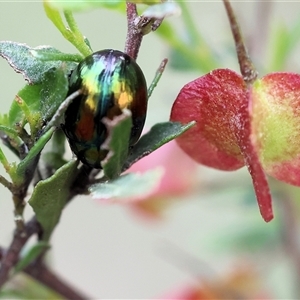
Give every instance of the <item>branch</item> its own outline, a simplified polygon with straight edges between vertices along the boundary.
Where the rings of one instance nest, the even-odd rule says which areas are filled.
[[[155,17],[138,16],[137,10],[136,8],[136,4],[127,2],[126,4],[127,20],[127,34],[126,39],[125,48],[124,52],[136,60],[138,55],[142,40],[144,35],[156,30],[162,23],[163,19],[153,18]]]
[[[142,40],[143,36],[142,32],[136,27],[135,22],[135,21],[138,17],[136,6],[136,4],[132,3],[126,3],[127,13],[127,34],[126,39],[125,48],[124,52],[126,53],[134,59],[136,60]]]
[[[4,250],[1,246],[0,248],[0,261],[1,261],[4,255]]]
[[[13,240],[10,246],[6,252],[2,251],[1,259],[0,278],[0,289],[6,282],[9,278],[10,270],[15,266],[19,259],[19,255],[23,247],[29,238],[34,234],[40,232],[40,226],[34,217],[33,219],[26,224],[23,230],[16,230],[14,236]]]
[[[83,295],[78,292],[71,287],[55,274],[49,270],[47,266],[40,260],[38,260],[26,267],[23,272],[27,274],[39,282],[50,288],[54,291],[65,297],[67,299],[76,300],[80,300],[91,299],[91,298]]]
[[[256,80],[258,74],[249,56],[244,42],[243,39],[241,31],[233,10],[229,1],[230,0],[223,0],[223,1],[227,14],[230,24],[236,48],[236,50],[240,67],[241,73],[246,84],[250,84],[255,80]]]
[[[35,218],[32,218],[25,226],[23,231],[18,230],[16,231],[12,242],[10,246],[7,251],[0,247],[0,259],[1,263],[0,276],[0,289],[8,280],[10,275],[10,271],[14,268],[18,261],[19,261],[20,253],[25,244],[32,235],[41,233],[41,228],[39,224]],[[23,272],[27,274],[39,282],[65,297],[66,299],[79,300],[89,299],[89,297],[84,296],[72,288],[56,275],[50,271],[46,265],[42,262],[43,256],[36,258],[36,260],[26,267],[24,268]]]

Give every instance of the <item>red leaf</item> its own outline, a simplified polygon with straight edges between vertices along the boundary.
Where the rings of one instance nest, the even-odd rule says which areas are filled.
[[[170,117],[171,121],[177,121],[185,124],[194,120],[198,123],[176,140],[180,147],[191,157],[199,163],[222,170],[235,170],[247,165],[252,178],[260,210],[264,220],[268,222],[273,218],[271,198],[267,181],[264,173],[257,156],[256,150],[253,146],[250,137],[251,131],[249,109],[249,92],[241,76],[233,71],[226,69],[218,69],[189,83],[183,87],[173,105]]]

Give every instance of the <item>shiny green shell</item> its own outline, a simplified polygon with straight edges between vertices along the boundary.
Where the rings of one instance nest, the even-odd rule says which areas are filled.
[[[106,150],[99,149],[107,137],[107,128],[102,122],[102,117],[107,117],[110,119],[120,114],[122,109],[129,109],[132,114],[132,122],[133,124],[130,137],[129,146],[134,145],[140,137],[145,122],[147,107],[147,90],[146,81],[142,71],[135,61],[125,53],[115,50],[103,50],[94,53],[83,60],[72,73],[70,79],[68,96],[81,88],[82,94],[73,100],[67,109],[65,115],[65,121],[62,127],[68,139],[71,148],[81,162],[93,168],[101,168],[101,162],[107,154]]]

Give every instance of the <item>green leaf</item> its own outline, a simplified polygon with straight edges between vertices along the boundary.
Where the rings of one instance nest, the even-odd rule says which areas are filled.
[[[10,168],[10,165],[1,147],[0,148],[0,161],[6,171],[9,172]]]
[[[56,226],[59,221],[62,211],[68,200],[69,194],[69,189],[76,175],[77,166],[78,164],[77,160],[72,160],[66,164],[54,173],[54,175],[47,179],[39,182],[36,186],[29,201],[29,203],[32,207],[36,215],[37,220],[41,225],[43,229],[43,241],[48,241],[50,237],[52,232]]]
[[[50,248],[50,246],[47,242],[41,241],[31,247],[21,258],[18,262],[14,269],[14,270],[15,273],[19,272],[29,265],[32,262],[42,253],[49,248]]]
[[[55,69],[51,69],[43,75],[43,87],[41,91],[41,110],[42,116],[44,120],[48,120],[52,117],[66,97],[68,90],[68,79],[66,70],[62,67]]]
[[[29,47],[25,44],[8,41],[0,41],[0,56],[6,59],[15,71],[22,74],[27,81],[31,84],[38,83],[43,79],[42,75],[47,71],[52,68],[57,68],[61,66],[62,62],[60,61],[46,61],[40,60],[33,55],[32,55],[31,51],[37,51],[41,50],[48,53],[49,55],[52,53],[56,55],[62,52],[52,47],[48,46],[41,46],[34,48]],[[71,62],[64,62],[68,70],[74,69],[77,63]]]
[[[63,12],[68,25],[66,27],[60,13],[59,9],[54,6],[50,4],[50,2],[45,0],[43,3],[45,11],[47,16],[53,23],[65,38],[75,46],[84,57],[89,56],[87,55],[93,54],[89,43],[80,31],[74,18],[71,9],[65,9]]]
[[[53,128],[52,128],[43,134],[30,150],[26,157],[19,163],[16,169],[15,173],[10,173],[10,175],[12,179],[16,184],[20,181],[23,182],[24,178],[29,177],[29,174],[33,175],[32,173],[34,172],[40,153],[50,139],[55,129]]]
[[[64,100],[68,90],[68,78],[64,67],[57,68],[59,69],[52,68],[42,75],[42,80],[39,84],[27,85],[19,91],[17,96],[11,106],[7,119],[5,114],[1,119],[1,123],[14,129],[17,123],[19,128],[22,128],[27,122],[30,124],[31,134],[35,137],[41,128],[45,121],[49,120],[57,110],[60,105]]]
[[[60,10],[64,10],[81,11],[89,9],[97,8],[101,7],[110,9],[119,10],[125,11],[125,1],[123,0],[97,1],[86,0],[78,1],[69,0],[61,1],[53,0],[49,0],[45,2],[52,7]]]
[[[43,49],[38,49],[34,50],[31,50],[30,53],[36,58],[42,61],[69,61],[78,63],[82,61],[84,58],[83,56],[79,54],[59,53],[52,53],[54,52],[49,53],[48,51],[44,51]]]
[[[123,113],[120,115],[115,117],[113,120],[105,119],[102,121],[106,126],[108,130],[108,137],[105,142],[101,147],[101,149],[109,151],[105,159],[103,160],[102,165],[104,173],[109,179],[113,179],[117,177],[121,173],[122,167],[127,157],[128,153],[130,135],[132,126],[131,113],[129,110],[123,110]]]
[[[60,32],[64,32],[66,28],[64,24],[63,20],[59,11],[55,6],[56,5],[52,5],[51,1],[44,0],[43,3],[44,9],[47,16],[50,19]],[[69,32],[70,34],[70,31]]]
[[[0,137],[2,141],[3,144],[9,149],[17,156],[19,157],[20,155],[20,150],[23,149],[24,149],[24,144],[23,140],[19,137],[19,132],[9,127],[2,125],[0,125]]]
[[[133,148],[124,166],[122,171],[124,171],[130,167],[134,163],[144,157],[148,155],[160,147],[179,136],[193,126],[196,122],[191,122],[185,125],[177,122],[166,122],[164,123],[159,123],[153,126],[149,132],[141,137],[137,144]]]
[[[18,132],[12,128],[10,127],[8,127],[4,125],[0,125],[0,131],[1,131],[12,136],[18,137],[16,136],[18,136]]]
[[[164,172],[162,168],[155,168],[157,169],[150,170],[142,174],[138,173],[131,173],[123,175],[116,179],[105,183],[99,183],[91,186],[89,189],[94,199],[121,201],[125,202],[132,199],[137,199],[151,193],[158,185]]]
[[[19,98],[20,98],[26,103],[26,105],[31,112],[39,112],[40,106],[40,95],[42,87],[42,85],[40,84],[36,84],[34,85],[27,85],[22,88],[18,93]],[[20,124],[22,126],[25,122],[25,114],[22,108],[19,104],[17,100],[19,99],[17,98],[15,98],[10,108],[8,115],[8,126],[15,127],[16,123]]]

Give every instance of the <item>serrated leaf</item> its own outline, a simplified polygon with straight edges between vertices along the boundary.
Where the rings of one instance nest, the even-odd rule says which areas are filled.
[[[91,193],[93,198],[99,200],[111,200],[120,202],[124,202],[144,196],[151,193],[155,189],[157,188],[164,172],[162,168],[155,168],[157,169],[150,170],[142,174],[138,173],[129,173],[109,182],[96,184],[90,187],[89,190]]]
[[[60,67],[62,63],[61,61],[46,61],[40,60],[30,53],[33,49],[37,51],[42,50],[50,54],[52,53],[57,54],[62,52],[50,46],[41,46],[34,48],[32,48],[25,44],[8,41],[0,41],[0,56],[6,59],[15,71],[22,74],[27,81],[31,84],[38,83],[42,80],[42,75],[50,69]],[[65,62],[68,69],[73,69],[77,65],[73,62]]]
[[[106,126],[108,130],[108,137],[104,144],[100,147],[103,149],[110,150],[105,159],[102,163],[103,170],[105,175],[110,179],[116,178],[121,173],[122,167],[127,157],[128,153],[130,135],[132,126],[131,113],[129,110],[124,110],[122,115],[116,116],[113,120],[105,119],[102,121]]]
[[[43,229],[43,241],[48,241],[50,237],[52,232],[59,221],[62,211],[67,202],[69,195],[69,188],[72,183],[75,176],[78,163],[77,160],[72,160],[66,164],[54,173],[54,175],[47,179],[40,181],[36,186],[29,201],[29,203],[32,207],[36,215],[37,220],[41,225]]]
[[[2,124],[9,126],[14,128],[16,124],[20,124],[22,127],[28,120],[33,130],[32,134],[41,129],[43,123],[51,118],[65,98],[68,90],[68,78],[63,67],[56,69],[51,69],[42,75],[42,80],[39,84],[27,85],[19,91],[17,96],[11,106],[7,118],[1,117]],[[20,98],[24,103],[24,105],[20,105]],[[24,106],[25,104],[27,112],[27,116],[24,110]],[[6,120],[7,124],[4,123]]]
[[[43,79],[43,87],[41,91],[41,110],[42,116],[44,120],[49,120],[57,110],[60,105],[64,100],[68,91],[68,78],[66,72],[63,67],[56,69],[51,69],[44,74]]]
[[[137,144],[133,148],[124,166],[122,171],[124,171],[130,167],[134,163],[139,160],[143,157],[148,155],[160,147],[179,136],[193,126],[196,122],[191,122],[185,125],[178,122],[167,122],[163,123],[159,123],[153,126],[149,132],[141,137]]]
[[[40,241],[34,245],[26,252],[24,256],[21,257],[14,269],[14,272],[19,272],[29,265],[32,262],[44,251],[48,249],[51,246],[46,242]]]

